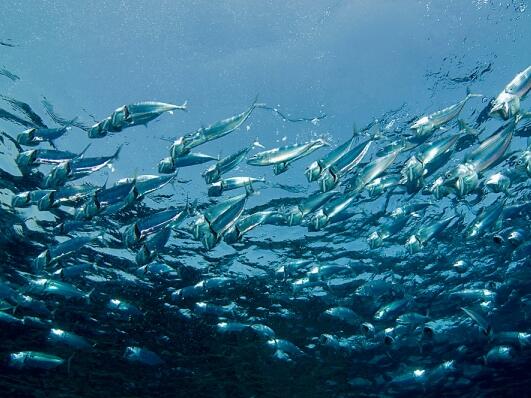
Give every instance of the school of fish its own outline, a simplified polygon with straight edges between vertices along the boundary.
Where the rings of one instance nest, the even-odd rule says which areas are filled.
[[[0,134],[0,157],[15,162],[19,172],[14,174],[0,164],[0,246],[0,315],[3,369],[13,377],[33,371],[59,383],[85,364],[94,368],[115,367],[126,379],[128,372],[142,381],[160,371],[164,378],[179,378],[182,388],[204,394],[208,379],[221,383],[212,395],[260,396],[259,387],[240,387],[256,377],[256,385],[272,385],[287,372],[300,373],[292,387],[312,384],[316,394],[384,396],[480,393],[484,383],[512,384],[511,372],[526,368],[531,359],[531,251],[530,208],[531,146],[525,142],[531,135],[531,115],[524,100],[531,89],[531,65],[515,75],[499,93],[470,93],[427,114],[407,121],[389,116],[353,132],[352,137],[338,144],[320,136],[274,148],[243,145],[222,158],[199,152],[199,146],[238,132],[258,109],[272,110],[288,121],[318,123],[321,117],[290,120],[277,110],[255,102],[237,114],[177,137],[158,164],[159,175],[127,175],[113,184],[94,185],[89,176],[108,169],[127,147],[99,150],[97,140],[108,135],[146,134],[136,129],[166,114],[184,115],[189,106],[149,101],[121,106],[94,126],[59,117],[47,99],[42,104],[57,127],[50,127],[24,102],[2,95],[13,110],[0,110],[0,117],[10,127]],[[307,162],[305,173],[296,178],[306,189],[278,185],[262,176],[262,167],[272,168],[273,176],[293,172],[291,165]],[[190,201],[187,195],[187,167],[208,164],[201,175],[205,182],[203,199]],[[66,134],[82,134],[85,130],[91,143],[78,153],[57,148],[56,141]],[[300,194],[278,197],[264,204],[254,203],[261,188]],[[463,120],[466,108],[481,110],[477,120]]]

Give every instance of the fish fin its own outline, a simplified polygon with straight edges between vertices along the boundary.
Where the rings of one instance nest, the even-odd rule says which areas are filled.
[[[86,295],[85,298],[87,302],[88,305],[90,302],[91,295],[92,295],[96,288],[92,288]]]
[[[118,159],[122,148],[124,144],[120,144],[120,145],[115,152],[111,157],[113,159]]]
[[[185,100],[183,104],[179,106],[179,109],[183,110],[183,111],[187,112],[188,110],[187,105],[188,107],[188,100]]]
[[[83,157],[85,153],[89,148],[91,146],[90,142],[79,154],[78,157]]]
[[[470,99],[468,98],[479,97],[483,97],[485,96],[481,94],[473,93],[471,92],[470,87],[467,87],[466,90],[466,100]]]
[[[56,150],[58,150],[58,149],[54,142],[52,141],[54,140],[50,140],[49,143],[52,148]]]

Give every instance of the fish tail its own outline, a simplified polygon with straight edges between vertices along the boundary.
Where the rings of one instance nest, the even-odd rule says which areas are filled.
[[[89,148],[91,146],[90,142],[79,154],[79,157],[82,157]]]
[[[118,159],[122,148],[123,146],[123,144],[120,144],[120,145],[112,156],[111,158],[114,159]]]
[[[188,107],[188,100],[185,100],[183,104],[179,106],[179,109],[184,111],[187,112],[188,110],[187,105]]]

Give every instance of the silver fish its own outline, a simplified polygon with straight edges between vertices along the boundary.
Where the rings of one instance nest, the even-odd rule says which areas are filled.
[[[326,192],[331,190],[337,186],[341,177],[342,176],[348,173],[361,162],[366,155],[372,143],[370,140],[357,146],[345,153],[328,167],[321,172],[321,176],[318,181],[321,191],[322,192]]]
[[[188,154],[178,158],[168,157],[165,158],[159,162],[158,171],[163,174],[174,173],[177,168],[186,167],[205,163],[210,161],[217,160],[218,158],[206,154],[198,153],[188,153]]]
[[[345,191],[355,196],[361,192],[365,186],[383,173],[395,160],[399,153],[399,150],[375,159],[362,168],[357,175],[348,182],[345,188]]]
[[[260,152],[247,159],[248,164],[256,166],[265,166],[274,165],[274,174],[277,175],[286,171],[289,166],[289,164],[301,158],[310,154],[316,150],[324,146],[329,145],[324,139],[320,138],[319,139],[310,141],[302,144],[295,144]]]
[[[411,125],[410,128],[413,132],[413,140],[422,141],[432,134],[435,130],[458,116],[466,103],[470,98],[477,97],[481,97],[483,95],[467,93],[467,96],[459,102],[441,110],[420,118]]]
[[[226,173],[235,168],[248,154],[252,147],[251,146],[244,148],[237,152],[220,160],[215,164],[211,166],[202,174],[207,184],[211,184],[216,182],[220,180],[221,176]]]
[[[408,251],[412,254],[416,253],[422,249],[426,245],[428,241],[432,239],[438,235],[450,225],[452,221],[458,218],[457,216],[450,216],[430,224],[423,226],[414,234],[410,236],[405,245]]]
[[[105,167],[117,159],[120,153],[122,146],[120,146],[113,155],[105,157],[87,158],[77,158],[63,162],[53,168],[46,177],[44,183],[46,187],[54,187],[62,185],[66,182],[84,177]]]
[[[493,116],[498,116],[505,120],[518,115],[520,111],[520,103],[521,101],[531,89],[531,65],[523,71],[517,74],[513,79],[498,95],[493,102],[489,114]]]
[[[239,114],[215,123],[207,127],[203,127],[176,140],[170,148],[170,154],[173,159],[184,156],[189,153],[192,148],[205,143],[222,137],[230,133],[240,127],[248,118],[256,107],[256,103],[253,103],[247,110]]]
[[[107,118],[91,127],[88,132],[88,138],[100,138],[104,137],[109,133],[119,132],[126,128],[141,125],[147,125],[147,123],[155,119],[165,112],[171,113],[175,110],[187,111],[187,103],[180,105],[176,105],[158,102],[147,101],[123,106],[117,109]]]
[[[306,179],[310,182],[318,180],[321,175],[327,168],[338,160],[352,148],[354,144],[355,136],[353,137],[341,145],[340,145],[331,151],[320,159],[314,162],[307,167],[305,171]]]
[[[289,226],[297,225],[301,225],[303,218],[323,205],[339,193],[340,192],[334,191],[330,191],[324,193],[318,192],[306,198],[299,204],[289,209],[287,213],[288,223]]]
[[[221,196],[223,192],[240,188],[244,188],[249,193],[254,191],[253,184],[258,182],[265,183],[265,178],[243,177],[230,177],[214,183],[208,186],[208,196],[213,197]]]

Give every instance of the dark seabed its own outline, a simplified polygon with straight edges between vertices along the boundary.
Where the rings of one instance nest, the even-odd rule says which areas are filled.
[[[8,1],[0,8],[0,397],[427,397],[530,396],[531,387],[531,228],[531,94],[531,18],[527,1],[454,0],[450,1],[202,1]]]

